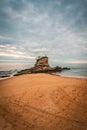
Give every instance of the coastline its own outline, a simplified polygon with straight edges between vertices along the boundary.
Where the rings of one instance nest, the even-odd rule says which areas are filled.
[[[0,78],[0,80],[3,80],[13,78],[15,76],[10,76],[8,77]]]
[[[65,75],[59,74],[58,76],[64,77],[67,78],[72,78],[76,79],[74,78],[81,79],[87,79],[87,77],[85,76],[78,76],[74,75],[76,76],[72,75]],[[56,75],[57,75],[57,74],[56,73]]]
[[[64,75],[60,74],[56,73],[58,74],[54,73],[41,73],[43,74],[47,74],[60,77],[67,78],[80,79],[87,79],[87,77],[83,76],[79,76],[69,75]],[[15,76],[13,74],[12,76],[1,78],[0,79],[0,80],[4,80],[12,78],[16,77]],[[32,74],[22,74],[25,75],[29,75],[38,74],[42,74],[40,73],[34,73]],[[18,75],[21,76],[23,75]],[[17,77],[18,77],[17,75],[16,78]]]
[[[70,76],[66,75],[61,75],[59,76],[68,78],[72,78],[76,79],[74,78],[81,79],[87,79],[87,77],[83,76],[76,76],[68,75]]]

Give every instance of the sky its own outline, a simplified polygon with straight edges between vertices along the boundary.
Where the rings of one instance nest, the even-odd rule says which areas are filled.
[[[51,62],[54,63],[72,63],[76,64],[79,63],[83,64],[87,64],[87,0],[0,0],[0,62],[34,62],[35,60],[38,56],[48,56]]]

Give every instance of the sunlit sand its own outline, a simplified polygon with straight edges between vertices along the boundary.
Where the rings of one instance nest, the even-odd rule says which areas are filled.
[[[0,80],[0,130],[86,130],[87,128],[87,79],[83,79],[77,78],[79,79],[73,78],[67,78],[53,75],[45,74],[25,74],[27,75],[23,75],[6,79],[4,80]]]

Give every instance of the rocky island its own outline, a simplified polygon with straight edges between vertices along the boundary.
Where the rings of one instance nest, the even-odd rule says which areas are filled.
[[[25,74],[39,73],[52,73],[59,72],[63,70],[69,70],[70,68],[65,67],[63,68],[58,66],[54,67],[52,67],[49,65],[48,58],[47,56],[42,56],[44,57],[39,56],[38,59],[37,59],[35,64],[34,67],[27,69],[22,70],[18,72],[15,76]]]

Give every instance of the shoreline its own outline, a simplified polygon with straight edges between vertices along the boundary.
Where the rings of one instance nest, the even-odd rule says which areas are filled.
[[[83,79],[87,79],[87,77],[81,76],[67,76],[63,75],[60,77],[72,78]]]
[[[79,76],[67,75],[57,75],[59,76],[68,78],[72,78],[83,79],[87,79],[87,77],[83,76]]]
[[[73,76],[69,75],[68,77],[68,75],[64,75],[53,73],[33,73],[31,74],[23,74],[23,75],[27,75],[40,74],[47,74],[59,77],[63,78],[67,78],[78,79],[87,79],[87,77],[83,76]],[[22,75],[16,76],[12,75],[12,76],[1,78],[0,77],[0,81],[3,80],[10,79],[16,77],[22,76]]]
[[[2,80],[13,78],[15,76],[10,76],[8,77],[0,78],[0,82]]]

